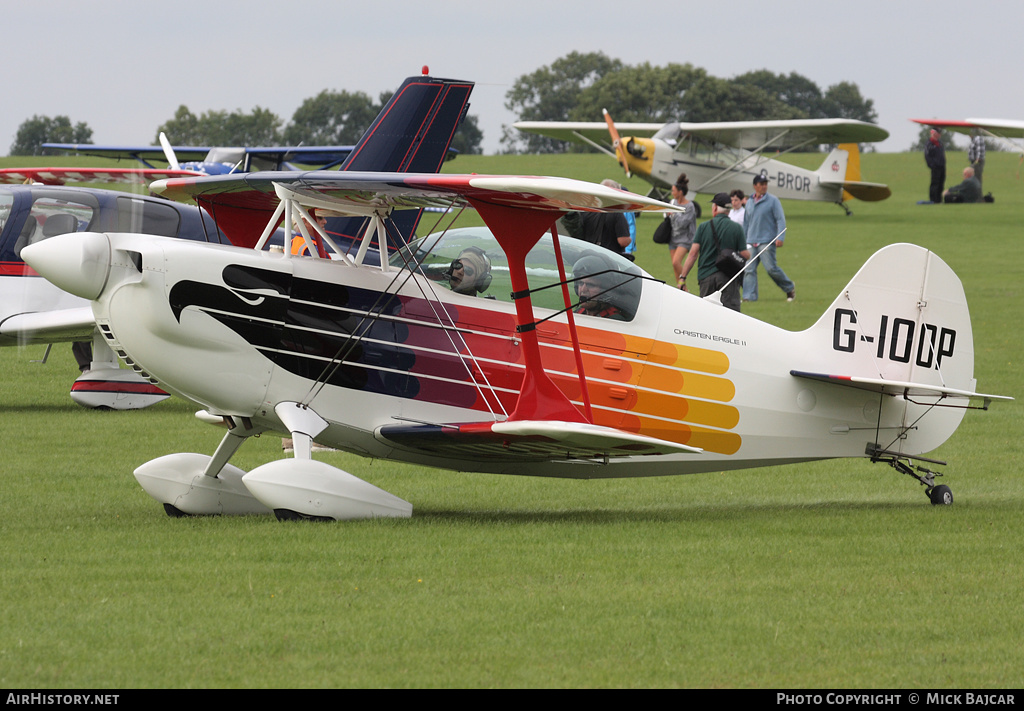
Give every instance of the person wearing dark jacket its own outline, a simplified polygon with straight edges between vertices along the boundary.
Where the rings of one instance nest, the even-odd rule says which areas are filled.
[[[945,152],[940,140],[940,135],[937,129],[931,129],[929,141],[925,148],[925,161],[931,172],[931,179],[929,191],[929,200],[934,203],[941,203],[946,175],[946,163]]]
[[[966,167],[963,171],[963,176],[964,180],[961,183],[946,190],[943,196],[945,203],[976,203],[980,201],[982,196],[982,187],[975,175],[975,170],[971,167]]]

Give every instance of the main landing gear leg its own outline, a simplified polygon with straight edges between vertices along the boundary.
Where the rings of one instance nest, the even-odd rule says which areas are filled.
[[[146,463],[135,470],[134,475],[146,492],[163,505],[167,514],[173,517],[188,515],[229,515],[266,514],[270,511],[250,493],[241,479],[246,472],[229,464],[229,460],[248,437],[258,434],[245,419],[237,422],[234,418],[223,418],[223,424],[229,427],[213,456],[191,453],[178,453],[164,456]]]
[[[294,446],[294,458],[275,461],[256,468],[244,476],[243,483],[249,491],[281,520],[351,520],[384,517],[409,518],[412,512],[412,505],[405,501],[323,461],[313,460],[311,454],[312,440],[329,426],[313,409],[295,402],[281,402],[275,408],[275,413],[291,434]]]

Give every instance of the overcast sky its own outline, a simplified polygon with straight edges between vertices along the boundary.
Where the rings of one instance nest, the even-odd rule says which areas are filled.
[[[256,106],[269,108],[286,123],[301,102],[325,89],[363,91],[375,99],[427,64],[434,75],[476,81],[470,112],[478,117],[486,153],[497,153],[502,126],[517,119],[504,108],[505,95],[515,80],[573,51],[600,51],[627,64],[691,63],[722,79],[758,69],[802,74],[823,89],[839,81],[853,81],[874,104],[880,123],[892,136],[878,146],[881,151],[906,151],[918,135],[910,117],[1024,119],[1024,94],[1022,90],[1024,3],[980,0],[964,4],[914,0],[862,0],[852,3],[732,0],[726,3],[648,2],[646,11],[626,10],[627,3],[519,0],[498,3],[485,0],[376,1],[298,0],[276,4],[257,0],[43,0],[0,0],[4,21],[4,98],[0,112],[0,154],[7,154],[20,124],[32,115],[64,116],[92,127],[94,143],[151,145],[156,129],[183,103],[196,115],[208,110],[249,111]]]

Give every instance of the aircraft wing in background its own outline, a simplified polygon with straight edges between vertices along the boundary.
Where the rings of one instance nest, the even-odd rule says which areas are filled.
[[[13,338],[23,345],[34,344],[45,344],[57,342],[91,341],[96,325],[93,313],[89,306],[74,308],[16,314],[0,322],[0,339]]]
[[[186,146],[170,146],[178,162],[197,164],[189,166],[199,172],[209,173],[214,171],[202,171],[201,164],[214,164],[230,166],[231,170],[241,172],[288,169],[291,162],[324,168],[342,163],[353,150],[353,146],[204,147]],[[160,146],[112,146],[84,144],[43,143],[42,148],[116,160],[131,159],[139,161],[148,168],[153,168],[153,162],[168,163],[167,152]]]
[[[650,123],[615,123],[617,130],[622,136],[651,137],[665,129],[673,133],[688,134],[711,141],[748,150],[758,150],[766,147],[783,148],[806,145],[875,142],[885,140],[889,135],[888,131],[876,125],[860,121],[843,119],[805,119],[797,120],[679,123],[660,124]],[[606,146],[611,142],[606,122],[517,122],[513,126],[522,131],[558,139],[591,145]]]
[[[47,185],[63,185],[69,182],[100,183],[127,183],[132,184],[145,183],[168,178],[205,175],[205,173],[191,170],[150,169],[84,168],[41,167],[31,168],[0,169],[0,183],[19,184],[41,183]]]
[[[1015,138],[1024,138],[1024,121],[1017,120],[969,118],[965,120],[915,119],[910,120],[920,124],[948,130],[958,133],[970,135],[974,130],[979,129],[995,137],[1008,139]]]
[[[856,120],[830,119],[810,119],[693,123],[679,123],[680,131],[712,141],[739,148],[756,151],[766,147],[777,148],[789,148],[806,145],[877,142],[887,139],[890,133],[878,125]]]

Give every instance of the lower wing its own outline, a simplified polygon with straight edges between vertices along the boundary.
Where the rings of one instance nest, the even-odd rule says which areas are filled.
[[[701,449],[597,425],[545,420],[516,421],[451,424],[399,424],[382,426],[375,432],[378,438],[401,447],[428,454],[458,458],[485,457],[509,462],[584,460],[637,456],[688,453],[701,453]]]

